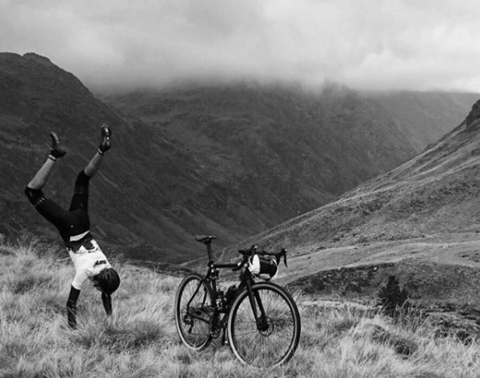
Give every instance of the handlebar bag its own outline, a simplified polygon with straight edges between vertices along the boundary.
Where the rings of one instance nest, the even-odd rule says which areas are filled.
[[[261,256],[256,254],[249,258],[248,267],[250,272],[255,276],[265,280],[270,280],[275,278],[278,272],[278,267],[277,263],[275,259],[269,256]]]

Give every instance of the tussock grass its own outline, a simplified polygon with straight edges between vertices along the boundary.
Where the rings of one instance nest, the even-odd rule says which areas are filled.
[[[302,315],[302,335],[299,347],[293,359],[286,365],[270,371],[261,371],[238,363],[229,349],[217,342],[203,352],[193,353],[181,345],[175,330],[173,308],[176,289],[181,279],[139,268],[118,261],[116,265],[123,282],[114,296],[114,315],[108,319],[105,315],[98,292],[87,284],[80,297],[78,311],[78,329],[73,331],[67,327],[65,305],[74,269],[65,253],[30,236],[26,236],[11,244],[0,244],[0,377],[10,378],[49,377],[119,377],[132,378],[155,377],[309,377],[330,378],[415,377],[419,378],[478,377],[480,373],[480,345],[473,343],[467,346],[454,337],[435,338],[436,328],[426,320],[408,313],[395,321],[382,315],[368,305],[343,301],[329,301],[293,293]]]

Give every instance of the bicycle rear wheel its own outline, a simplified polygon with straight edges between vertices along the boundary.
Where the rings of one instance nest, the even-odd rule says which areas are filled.
[[[243,363],[261,368],[274,367],[286,362],[291,359],[298,345],[301,331],[301,322],[298,308],[290,294],[283,288],[270,282],[259,282],[252,285],[255,307],[260,320],[257,325],[247,290],[239,294],[232,306],[228,321],[228,336],[230,347],[237,358]],[[261,307],[264,311],[263,316]]]
[[[211,301],[212,295],[210,286],[203,279],[199,274],[191,273],[184,278],[180,284],[177,290],[175,302],[175,318],[177,331],[182,342],[189,348],[196,351],[200,351],[208,346],[212,339],[210,331],[210,325],[213,314],[213,309],[211,305]]]

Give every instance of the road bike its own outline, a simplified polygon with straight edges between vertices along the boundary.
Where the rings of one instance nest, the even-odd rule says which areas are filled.
[[[175,306],[176,327],[181,341],[191,350],[200,351],[208,347],[212,340],[223,334],[221,343],[229,345],[235,356],[240,362],[260,368],[274,367],[289,361],[297,349],[301,332],[301,319],[296,303],[290,294],[282,287],[269,281],[271,277],[275,276],[282,257],[287,266],[286,250],[284,249],[277,253],[259,252],[256,246],[238,252],[242,255],[242,261],[235,263],[218,263],[214,261],[211,244],[215,236],[195,236],[196,241],[206,244],[208,256],[208,270],[204,276],[197,273],[190,273],[181,282],[176,293]],[[229,269],[240,272],[239,285],[231,285],[225,293],[218,283],[220,269]],[[257,277],[263,280],[257,282]]]

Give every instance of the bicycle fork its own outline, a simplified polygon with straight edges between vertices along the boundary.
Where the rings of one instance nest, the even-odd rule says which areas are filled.
[[[257,327],[257,328],[261,333],[265,332],[269,329],[269,325],[265,310],[262,303],[259,292],[252,289],[252,283],[249,279],[246,283],[249,300]],[[258,312],[259,309],[260,315]],[[257,308],[258,305],[258,310]]]

